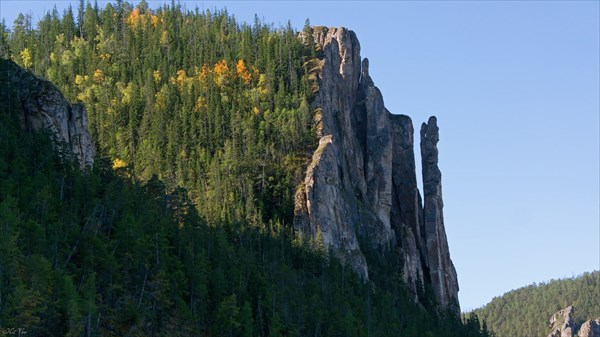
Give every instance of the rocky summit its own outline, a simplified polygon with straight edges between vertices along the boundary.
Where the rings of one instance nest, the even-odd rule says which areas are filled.
[[[55,147],[59,149],[61,153],[69,153],[77,159],[81,168],[93,166],[94,156],[94,143],[88,129],[87,111],[81,103],[70,105],[55,85],[30,73],[9,60],[0,59],[0,87],[7,92],[8,101],[2,103],[7,105],[8,110],[18,110],[22,128],[29,130],[37,130],[44,129],[48,130],[55,141]]]
[[[574,306],[571,305],[566,308],[559,311],[552,315],[549,321],[550,332],[546,337],[571,337],[575,336],[582,337],[600,337],[600,317],[593,320],[587,320],[580,326],[579,331],[575,334],[574,320],[573,318],[575,310]]]
[[[306,171],[305,179],[296,192],[294,225],[297,231],[310,238],[319,240],[365,280],[369,278],[369,269],[364,249],[381,251],[383,255],[396,246],[401,256],[386,256],[401,261],[404,282],[418,301],[427,284],[431,285],[434,295],[441,307],[459,315],[457,274],[451,260],[444,226],[441,175],[438,165],[438,151],[439,131],[436,118],[432,117],[421,126],[420,136],[423,173],[423,198],[417,187],[414,150],[414,128],[409,116],[391,114],[385,107],[382,95],[369,74],[369,61],[360,57],[360,44],[354,32],[345,28],[312,27],[311,32],[318,53],[316,59],[307,61],[306,66],[311,73],[315,97],[312,102],[319,144]],[[305,30],[303,40],[310,40]]]
[[[549,324],[551,331],[548,335],[548,337],[573,337],[573,323],[574,307],[570,306],[557,312],[549,319]]]

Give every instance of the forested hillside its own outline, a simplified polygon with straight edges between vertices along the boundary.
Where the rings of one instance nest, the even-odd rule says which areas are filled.
[[[584,321],[600,317],[600,272],[596,271],[573,278],[558,280],[553,280],[547,283],[535,284],[508,292],[502,296],[494,298],[491,302],[482,308],[474,311],[480,319],[485,320],[488,327],[496,333],[498,337],[506,337],[517,336],[532,337],[545,336],[549,333],[548,319],[556,312],[570,305],[575,306],[574,325],[573,331],[577,331]]]
[[[294,187],[301,178],[300,170],[316,145],[307,99],[310,93],[302,62],[314,52],[302,45],[291,27],[275,29],[256,20],[252,26],[238,22],[226,12],[185,12],[178,3],[151,12],[144,1],[134,8],[126,2],[118,1],[102,9],[83,3],[75,15],[70,9],[62,17],[55,10],[41,19],[37,29],[32,29],[31,17],[20,16],[15,22],[9,38],[3,33],[2,52],[24,67],[56,84],[70,101],[82,101],[88,110],[91,132],[100,153],[110,158],[114,166],[125,168],[132,179],[148,181],[154,174],[170,188],[179,186],[187,188],[194,203],[209,223],[273,221],[280,224],[291,223]]]
[[[55,154],[47,134],[22,130],[18,118],[24,111],[4,73],[11,70],[8,61],[2,60],[2,88],[0,103],[0,322],[1,328],[25,328],[28,336],[352,336],[483,336],[475,319],[464,324],[436,312],[434,302],[417,306],[403,287],[398,261],[377,255],[376,276],[365,284],[316,243],[294,235],[292,225],[294,193],[307,160],[316,146],[309,103],[313,94],[312,79],[304,64],[318,53],[311,44],[303,45],[292,27],[275,28],[257,20],[251,25],[239,23],[225,11],[186,12],[176,3],[151,11],[143,0],[137,7],[118,0],[102,9],[82,1],[79,9],[58,13],[55,9],[35,24],[29,16],[19,16],[10,29],[3,24],[0,33],[0,55],[55,83],[71,102],[82,101],[88,111],[91,131],[98,153],[92,170],[84,173],[66,157]]]

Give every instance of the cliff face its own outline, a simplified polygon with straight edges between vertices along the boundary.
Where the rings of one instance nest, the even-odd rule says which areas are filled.
[[[0,59],[0,71],[2,75],[0,81],[0,86],[4,92],[2,96],[6,96],[8,103],[4,103],[7,109],[16,109],[21,112],[20,117],[22,127],[27,130],[48,129],[56,141],[56,146],[60,148],[61,152],[68,152],[76,157],[82,169],[93,165],[94,155],[94,144],[88,129],[87,112],[82,104],[70,105],[59,90],[51,83],[37,77],[10,61]],[[18,105],[10,107],[10,104]]]
[[[572,337],[573,333],[572,328],[573,324],[574,306],[570,306],[566,308],[557,312],[550,318],[549,323],[551,330],[550,334],[548,334],[548,337]]]
[[[583,323],[579,331],[578,336],[581,337],[600,337],[600,317],[594,320],[589,320]]]
[[[546,337],[572,337],[575,335],[581,337],[600,337],[600,317],[594,320],[588,320],[583,323],[576,335],[575,332],[573,315],[574,317],[575,309],[572,305],[557,312],[550,317],[549,324],[550,332]]]
[[[311,238],[321,237],[325,246],[344,262],[348,264],[365,280],[370,276],[364,249],[386,254],[391,259],[398,259],[403,267],[404,282],[416,297],[424,283],[432,285],[435,297],[443,308],[449,309],[458,315],[458,284],[455,270],[450,259],[442,212],[441,175],[437,163],[437,143],[439,139],[436,118],[432,117],[421,129],[421,147],[423,155],[424,207],[417,185],[414,152],[414,132],[412,122],[408,116],[391,114],[385,107],[382,95],[370,77],[368,60],[360,58],[360,45],[353,31],[342,28],[314,27],[312,33],[319,55],[318,59],[307,62],[318,87],[312,106],[314,112],[319,145],[314,153],[303,183],[296,193],[295,226],[298,231]],[[393,247],[398,247],[399,256],[388,254]]]
[[[428,123],[423,123],[421,127],[421,148],[423,179],[424,201],[423,211],[424,215],[422,220],[424,224],[428,266],[433,287],[436,296],[444,306],[449,305],[452,297],[456,298],[459,288],[455,268],[450,258],[443,217],[443,206],[441,180],[441,173],[438,166],[438,155],[437,144],[439,140],[439,130],[436,117],[430,117]]]

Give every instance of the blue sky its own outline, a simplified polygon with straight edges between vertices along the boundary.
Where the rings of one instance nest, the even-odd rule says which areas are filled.
[[[213,9],[226,7],[238,20],[252,22],[255,13],[278,26],[290,22],[300,30],[308,17],[313,25],[344,26],[354,30],[360,40],[362,56],[370,58],[370,74],[381,91],[390,112],[411,115],[417,131],[429,115],[437,115],[440,128],[440,167],[442,171],[445,221],[452,258],[457,269],[461,289],[459,294],[462,310],[475,309],[507,291],[529,284],[600,269],[600,185],[599,181],[600,49],[599,1],[509,1],[503,2],[463,1],[434,2],[393,1],[307,2],[294,1],[230,2],[186,1],[187,8]],[[53,7],[54,1],[19,1],[1,0],[0,13],[9,27],[19,11],[31,12],[35,20]],[[76,9],[77,1],[57,1],[59,12],[71,3]],[[151,7],[159,6],[163,1],[150,1]]]

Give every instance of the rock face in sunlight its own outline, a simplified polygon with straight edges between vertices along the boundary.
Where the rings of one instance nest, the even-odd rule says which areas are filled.
[[[573,333],[572,328],[573,324],[574,306],[570,306],[557,312],[550,318],[549,323],[551,330],[547,337],[572,337]]]
[[[457,276],[449,254],[442,213],[441,174],[438,167],[437,143],[439,138],[436,118],[432,117],[421,129],[421,146],[423,153],[424,207],[417,185],[414,152],[414,131],[411,119],[404,115],[393,115],[385,107],[382,95],[369,75],[369,61],[360,57],[360,45],[354,32],[343,28],[313,27],[312,34],[318,53],[318,58],[305,62],[312,79],[315,96],[312,103],[319,143],[306,172],[304,182],[296,192],[295,213],[295,228],[306,237],[319,240],[365,280],[369,278],[369,268],[366,256],[370,251],[385,255],[389,259],[396,259],[402,267],[403,281],[417,300],[422,300],[428,283],[433,286],[433,294],[443,309],[459,314]],[[309,40],[304,32],[302,40]]]
[[[13,62],[1,59],[1,66],[2,77],[0,84],[2,88],[6,88],[12,102],[16,102],[21,106],[13,107],[21,111],[20,119],[23,128],[29,130],[36,130],[44,128],[50,131],[51,135],[55,137],[56,145],[63,153],[68,152],[75,156],[82,168],[93,166],[94,154],[94,144],[88,129],[87,113],[83,104],[70,105],[59,90],[51,83],[35,76],[17,65]]]
[[[573,318],[575,310],[574,306],[570,306],[559,311],[552,315],[549,321],[550,332],[546,337],[574,337],[574,330],[573,328],[574,322]],[[594,320],[589,320],[584,322],[579,329],[576,335],[579,337],[600,337],[600,317]]]

